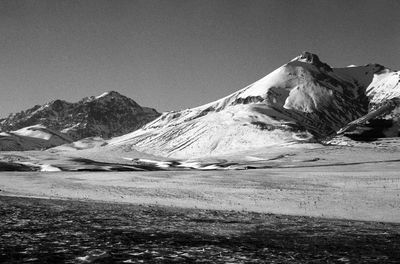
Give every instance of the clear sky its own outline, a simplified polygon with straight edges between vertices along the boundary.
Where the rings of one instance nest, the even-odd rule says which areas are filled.
[[[393,69],[400,69],[400,0],[259,0],[61,0],[0,0],[0,116],[56,99],[76,101],[86,96],[97,95],[109,90],[114,90],[132,98],[141,105],[154,107],[160,111],[175,110],[196,106],[218,99],[255,81],[296,56],[305,50],[318,54],[322,60],[333,66],[360,65],[377,62]]]

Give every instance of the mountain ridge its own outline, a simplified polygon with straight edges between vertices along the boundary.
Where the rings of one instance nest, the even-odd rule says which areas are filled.
[[[85,140],[84,144],[71,144],[70,150],[77,146],[94,146],[98,152],[121,148],[125,152],[138,151],[158,156],[177,157],[199,157],[251,152],[256,149],[267,150],[271,147],[308,143],[323,143],[339,134],[365,138],[365,131],[373,131],[368,135],[389,136],[399,136],[400,102],[400,73],[375,63],[362,66],[352,66],[335,68],[320,60],[317,55],[309,52],[304,52],[255,82],[218,100],[192,108],[160,114],[154,109],[141,106],[134,101],[114,91],[106,92],[98,96],[87,97],[74,104],[58,99],[43,105],[38,105],[0,120],[0,127],[3,132],[2,139],[11,130],[10,136],[26,133],[32,135],[44,133],[41,137],[48,137],[47,134],[61,133],[66,136],[65,143],[69,143],[86,138],[101,137],[108,141],[96,139],[96,144],[90,144],[89,140]]]

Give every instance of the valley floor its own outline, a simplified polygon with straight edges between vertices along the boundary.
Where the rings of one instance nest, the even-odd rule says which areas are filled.
[[[357,164],[320,166],[277,168],[248,170],[204,171],[159,171],[137,172],[0,172],[0,194],[7,195],[64,199],[93,200],[110,202],[157,205],[191,208],[244,211],[279,214],[298,215],[371,221],[400,222],[400,161],[386,161]]]

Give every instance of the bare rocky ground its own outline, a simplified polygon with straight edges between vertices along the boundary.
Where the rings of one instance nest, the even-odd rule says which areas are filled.
[[[26,198],[0,196],[0,263],[7,263],[400,263],[400,224],[327,219],[297,216],[276,215],[248,212],[189,209],[167,207],[81,201]]]

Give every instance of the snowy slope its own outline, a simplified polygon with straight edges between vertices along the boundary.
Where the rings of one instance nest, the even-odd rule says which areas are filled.
[[[378,64],[341,68],[333,68],[319,60],[318,56],[306,52],[254,83],[234,93],[214,102],[194,108],[166,113],[137,131],[110,140],[108,145],[116,148],[133,149],[159,155],[178,157],[196,157],[234,153],[240,151],[249,151],[298,142],[311,142],[321,140],[333,135],[350,122],[368,114],[373,109],[386,100],[400,96],[399,74]]]
[[[19,130],[8,132],[0,132],[0,151],[12,151],[35,150],[40,150],[45,149],[64,144],[72,142],[72,139],[60,133],[51,130],[43,126],[39,125],[33,125],[35,126],[26,127]]]

